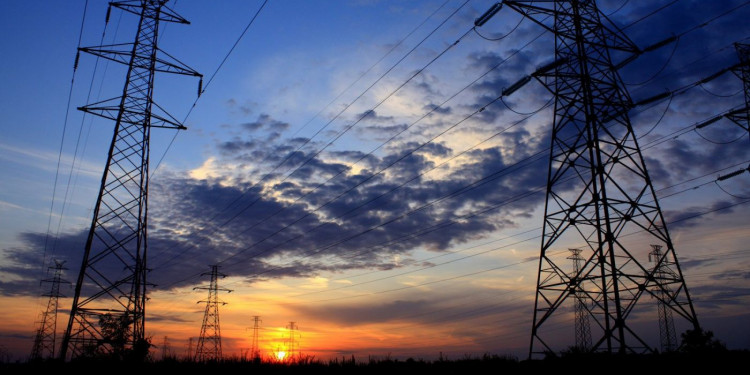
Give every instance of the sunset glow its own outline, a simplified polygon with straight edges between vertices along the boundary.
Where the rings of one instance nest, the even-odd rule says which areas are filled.
[[[159,48],[203,75],[201,96],[197,96],[198,77],[154,74],[154,103],[184,124],[187,130],[154,128],[149,134],[147,265],[145,331],[152,344],[151,357],[193,358],[204,324],[220,321],[221,349],[225,358],[261,357],[265,362],[296,363],[305,358],[459,358],[490,353],[521,358],[528,356],[537,287],[545,273],[566,276],[571,273],[552,267],[540,273],[540,253],[572,267],[570,249],[595,246],[597,236],[583,238],[575,225],[591,223],[573,216],[600,215],[599,196],[568,199],[567,180],[548,192],[550,152],[557,105],[550,90],[551,71],[536,75],[540,66],[554,66],[556,35],[506,5],[481,27],[474,24],[497,0],[337,1],[221,1],[179,0],[166,3],[191,24],[163,23],[158,34]],[[624,190],[648,180],[640,195],[657,196],[639,216],[664,217],[651,226],[631,224],[630,201],[617,206],[625,221],[613,228],[635,257],[646,259],[636,275],[647,275],[652,242],[640,231],[659,230],[672,242],[698,320],[731,349],[750,349],[750,150],[747,130],[725,115],[746,104],[743,80],[733,67],[738,64],[737,42],[748,43],[750,4],[743,0],[632,2],[625,0],[598,0],[599,11],[638,48],[635,56],[619,50],[610,57],[629,100],[618,113],[627,113],[647,174],[617,180]],[[114,7],[106,25],[107,1],[0,1],[1,44],[0,82],[0,281],[0,356],[26,361],[50,293],[50,265],[64,261],[56,336],[59,345],[68,321],[114,127],[112,121],[76,109],[121,95],[127,68],[120,64],[78,50],[101,44],[120,46],[132,44],[139,16]],[[645,294],[656,289],[646,283],[626,291],[643,297],[627,309],[627,320],[643,333],[645,344],[659,347],[658,299]],[[550,348],[559,351],[571,348],[575,339],[574,281],[560,288],[570,294],[547,324]],[[206,314],[210,264],[226,276],[218,279],[217,315]],[[544,221],[547,195],[573,205],[554,220]],[[129,267],[102,262],[102,269],[123,272]],[[550,235],[552,227],[567,229],[571,237]],[[106,292],[116,298],[130,289],[120,286]],[[601,174],[610,169],[600,166],[580,169]],[[684,320],[676,323],[677,338],[687,329]],[[619,285],[601,275],[604,285]]]

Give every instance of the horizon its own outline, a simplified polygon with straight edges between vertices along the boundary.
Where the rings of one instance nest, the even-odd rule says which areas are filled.
[[[554,59],[554,36],[505,6],[485,24],[472,30],[475,21],[496,1],[466,0],[400,2],[373,0],[316,3],[302,2],[224,1],[221,6],[190,0],[167,3],[192,24],[163,26],[158,46],[204,75],[204,94],[196,98],[197,80],[156,74],[154,100],[188,127],[183,131],[156,129],[152,132],[149,219],[149,301],[146,307],[146,334],[156,346],[165,335],[178,355],[200,334],[205,294],[209,265],[221,264],[219,286],[234,291],[219,294],[223,356],[240,356],[252,346],[252,316],[262,317],[259,341],[264,353],[289,352],[287,324],[296,322],[298,351],[325,360],[344,357],[451,358],[489,354],[524,358],[528,355],[545,204],[553,96],[534,79],[500,102],[491,99]],[[748,132],[729,120],[707,122],[745,102],[743,83],[736,73],[713,74],[737,63],[736,42],[748,43],[749,2],[685,0],[643,4],[611,0],[596,2],[608,19],[642,49],[677,34],[678,41],[649,51],[618,71],[634,103],[673,89],[683,92],[630,111],[631,121],[652,180],[701,326],[731,349],[750,350],[750,271],[750,209],[750,152]],[[0,304],[6,307],[0,327],[0,348],[16,359],[28,358],[48,291],[49,265],[64,260],[68,282],[76,279],[113,127],[111,121],[86,116],[75,108],[121,93],[125,69],[82,53],[73,77],[77,47],[131,41],[137,17],[114,9],[105,29],[106,2],[14,2],[0,4],[5,58],[0,64],[4,89],[0,92],[0,169],[6,177],[0,185],[0,253]],[[573,305],[568,303],[552,323],[551,346],[563,351],[574,344]],[[628,319],[657,348],[659,328],[654,299],[642,297],[649,310]],[[57,343],[69,315],[73,290],[64,286],[59,306]],[[579,244],[564,240],[551,250],[562,257]],[[637,254],[647,256],[650,243],[636,235]],[[690,326],[675,319],[678,336]]]

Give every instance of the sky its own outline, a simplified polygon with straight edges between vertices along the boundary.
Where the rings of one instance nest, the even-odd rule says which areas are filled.
[[[481,0],[393,1],[178,1],[167,4],[192,23],[161,25],[159,47],[205,76],[201,97],[195,77],[156,75],[154,100],[188,128],[184,132],[157,128],[152,132],[149,219],[149,281],[154,282],[147,308],[147,333],[158,346],[167,336],[171,352],[181,356],[200,332],[205,291],[192,289],[207,284],[208,265],[217,264],[226,276],[219,285],[231,289],[220,308],[224,355],[240,355],[250,347],[253,316],[261,316],[260,347],[267,354],[285,348],[290,321],[297,325],[298,351],[323,359],[345,356],[452,358],[488,353],[524,357],[528,350],[541,237],[553,113],[551,93],[535,79],[502,101],[492,101],[506,88],[554,59],[554,35],[505,6],[485,25],[473,29],[474,21],[495,3]],[[113,129],[111,121],[85,116],[75,108],[120,94],[125,74],[123,67],[82,53],[75,73],[76,48],[133,41],[136,16],[114,9],[105,28],[106,1],[9,1],[0,2],[0,147],[0,299],[0,351],[22,360],[29,354],[49,284],[40,284],[53,260],[66,261],[65,279],[75,281]],[[750,170],[722,180],[718,178],[749,166],[748,132],[726,118],[696,130],[695,125],[745,104],[742,80],[730,71],[710,76],[739,62],[733,43],[747,41],[750,3],[742,1],[598,1],[601,12],[641,49],[676,35],[676,41],[648,52],[618,70],[634,103],[669,90],[673,97],[633,108],[629,114],[664,215],[701,325],[732,349],[750,349],[750,258],[749,239]],[[555,346],[572,345],[573,327],[572,319],[556,328]],[[60,322],[66,321],[73,290],[63,285]],[[659,331],[656,317],[637,316],[637,326]]]

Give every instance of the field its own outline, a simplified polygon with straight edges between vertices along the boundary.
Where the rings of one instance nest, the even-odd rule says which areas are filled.
[[[24,374],[54,371],[63,373],[136,374],[191,373],[220,374],[429,374],[538,374],[544,371],[568,373],[590,371],[614,371],[618,373],[632,372],[636,375],[666,371],[695,371],[710,368],[711,372],[732,370],[743,368],[750,360],[750,351],[724,351],[717,353],[675,353],[656,355],[640,355],[572,354],[538,360],[525,360],[488,354],[478,358],[442,359],[431,361],[409,358],[404,360],[375,358],[363,361],[346,358],[327,361],[321,361],[310,358],[293,363],[280,363],[234,360],[206,363],[197,363],[173,359],[135,363],[95,360],[67,362],[51,361],[20,363],[8,363],[0,365],[0,371],[4,374]]]

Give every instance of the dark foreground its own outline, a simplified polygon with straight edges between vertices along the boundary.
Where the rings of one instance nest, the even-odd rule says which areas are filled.
[[[654,355],[616,355],[594,354],[576,355],[538,360],[518,360],[514,358],[490,355],[474,358],[428,361],[419,359],[354,361],[350,359],[327,361],[308,360],[292,364],[245,361],[226,361],[210,363],[199,363],[175,360],[154,361],[142,363],[133,363],[102,360],[92,360],[68,362],[50,361],[0,364],[0,374],[95,374],[99,375],[122,374],[140,375],[145,374],[192,374],[199,373],[208,375],[233,374],[408,374],[416,375],[427,374],[518,374],[593,373],[603,372],[639,375],[670,371],[686,371],[690,373],[709,371],[714,374],[731,370],[744,372],[750,362],[750,351],[727,351],[720,353],[681,353]]]

